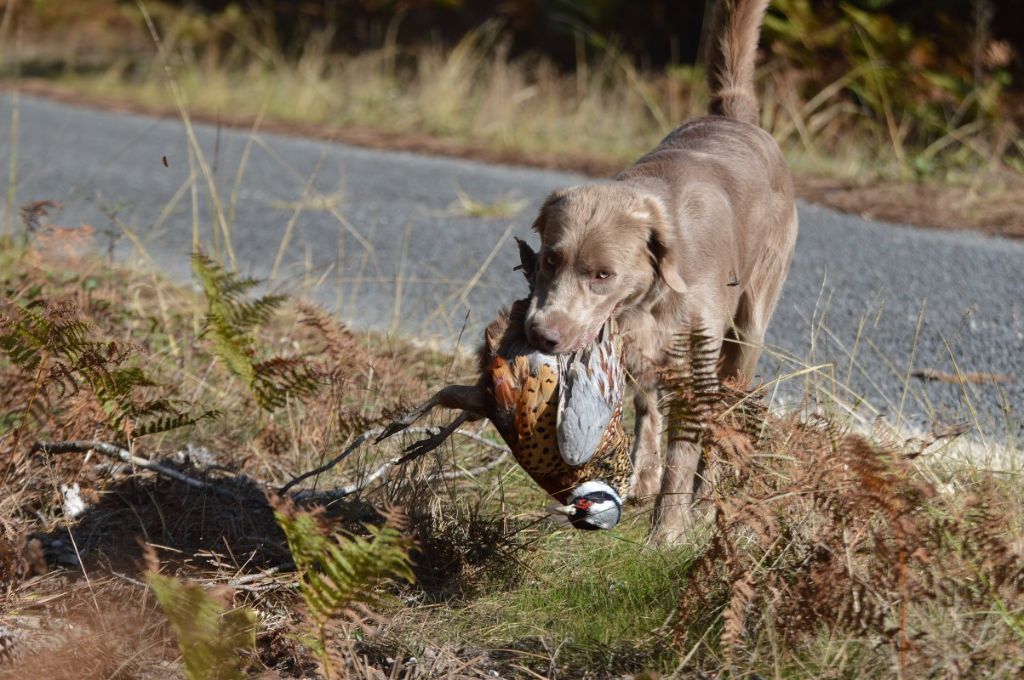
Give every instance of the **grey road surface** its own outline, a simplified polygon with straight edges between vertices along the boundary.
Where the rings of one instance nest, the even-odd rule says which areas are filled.
[[[552,189],[584,180],[572,174],[506,167],[405,153],[373,151],[319,141],[196,126],[202,156],[216,184],[240,270],[265,279],[272,273],[283,239],[286,245],[271,286],[295,290],[305,288],[354,327],[389,331],[450,345],[475,343],[481,327],[498,309],[526,291],[520,275],[511,271],[517,259],[512,235],[534,240],[529,228],[540,201]],[[782,382],[782,395],[802,394],[810,382],[865,415],[902,413],[913,422],[969,418],[974,410],[991,432],[1018,436],[1024,399],[1024,244],[965,232],[937,232],[878,223],[802,203],[800,234],[794,265],[769,333],[771,350],[761,364],[762,379],[788,376],[806,366],[820,367]],[[143,259],[140,249],[125,236],[126,226],[142,240],[147,255],[174,278],[187,278],[194,223],[209,250],[217,221],[199,158],[190,159],[188,139],[181,122],[103,112],[23,97],[17,102],[16,204],[51,198],[64,206],[53,221],[69,226],[90,223],[123,262]],[[963,386],[912,377],[918,371],[995,373],[1001,380]],[[5,175],[13,144],[8,132],[15,101],[6,93],[0,99],[0,153]],[[467,215],[503,208],[506,214],[491,217]]]

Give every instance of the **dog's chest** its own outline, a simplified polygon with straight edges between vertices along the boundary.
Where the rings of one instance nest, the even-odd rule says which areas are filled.
[[[626,310],[617,319],[622,337],[622,350],[623,362],[628,374],[640,387],[647,388],[653,386],[659,368],[663,367],[668,347],[671,343],[673,333],[664,331],[660,322],[651,312],[636,310]]]

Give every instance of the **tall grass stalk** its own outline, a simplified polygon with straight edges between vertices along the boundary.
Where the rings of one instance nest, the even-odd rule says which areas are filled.
[[[17,232],[16,218],[18,170],[18,161],[17,156],[20,113],[20,95],[16,87],[10,94],[11,116],[9,127],[8,178],[5,197],[5,220],[4,233],[12,235]]]
[[[18,178],[17,168],[18,164],[17,158],[20,116],[20,94],[17,84],[20,77],[20,32],[16,20],[12,20],[13,10],[16,3],[9,2],[5,4],[3,16],[0,20],[0,48],[6,43],[13,24],[13,34],[11,58],[14,68],[13,86],[10,93],[11,116],[9,126],[8,149],[8,179],[5,196],[5,207],[4,234],[14,235],[17,231],[16,218],[17,198],[16,193]]]
[[[232,243],[230,227],[225,215],[216,180],[198,141],[187,106],[187,100],[171,68],[169,55],[146,6],[142,0],[137,0],[137,5],[158,52],[158,59],[164,73],[166,86],[170,89],[181,120],[185,128],[190,148],[194,153],[194,160],[206,181],[216,223],[220,230],[226,254],[233,269],[237,269],[238,265]]]

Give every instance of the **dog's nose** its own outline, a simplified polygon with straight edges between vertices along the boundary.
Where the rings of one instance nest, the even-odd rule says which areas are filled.
[[[545,352],[553,352],[557,347],[562,336],[557,328],[547,328],[533,324],[529,329],[528,338],[531,344],[538,349]]]

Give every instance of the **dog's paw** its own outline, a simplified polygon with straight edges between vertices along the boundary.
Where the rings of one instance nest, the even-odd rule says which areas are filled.
[[[630,502],[634,504],[641,505],[655,499],[660,489],[661,485],[662,469],[660,465],[652,465],[644,468],[635,475],[629,495]]]
[[[689,502],[669,503],[664,495],[658,498],[653,514],[652,527],[649,536],[649,541],[653,544],[663,546],[669,546],[681,543],[686,536],[693,522],[692,509]]]

